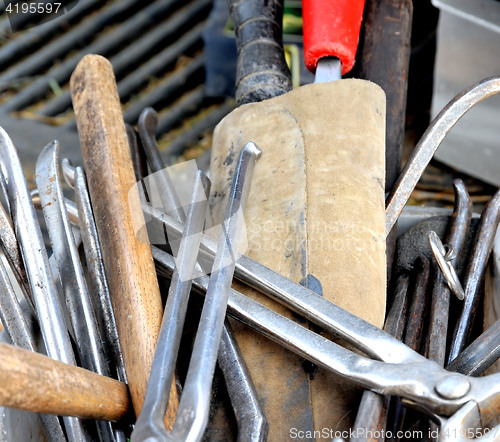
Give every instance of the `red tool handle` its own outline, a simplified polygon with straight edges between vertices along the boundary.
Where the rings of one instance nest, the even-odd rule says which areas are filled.
[[[340,59],[342,66],[342,76],[350,71],[354,64],[363,12],[365,0],[302,0],[303,27],[304,59],[307,68],[314,73],[319,59],[328,56],[334,56]]]

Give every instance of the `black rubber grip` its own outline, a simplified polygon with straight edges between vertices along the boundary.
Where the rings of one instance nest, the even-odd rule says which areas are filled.
[[[238,105],[265,100],[285,93],[292,89],[291,75],[285,60],[282,39],[282,29],[283,5],[280,0],[228,0],[230,14],[234,24],[238,51],[238,57],[236,73],[236,99]]]

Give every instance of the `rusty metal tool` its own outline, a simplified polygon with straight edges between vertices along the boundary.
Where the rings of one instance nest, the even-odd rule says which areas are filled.
[[[62,172],[68,185],[73,188],[75,192],[76,208],[71,208],[68,200],[65,207],[74,211],[73,216],[76,216],[80,228],[90,282],[94,299],[94,305],[101,332],[105,338],[103,343],[107,348],[106,353],[111,359],[116,370],[117,379],[124,383],[127,379],[121,349],[106,276],[102,259],[102,255],[88,190],[85,174],[81,167],[73,167],[68,159],[62,159]]]
[[[381,86],[386,95],[386,132],[385,155],[385,193],[390,192],[401,170],[402,162],[403,141],[405,133],[405,123],[408,77],[411,49],[412,22],[413,8],[412,0],[366,0],[363,17],[363,22],[356,63],[359,78],[371,81]],[[396,244],[396,230],[388,237],[386,246],[388,281],[391,281],[391,273]]]
[[[138,127],[140,137],[146,156],[148,164],[153,173],[154,180],[158,189],[160,189],[159,195],[165,211],[171,212],[174,217],[180,222],[184,222],[185,216],[173,184],[168,173],[164,169],[164,165],[160,155],[158,146],[155,137],[158,121],[156,112],[151,108],[146,108],[141,113],[139,118]]]
[[[500,356],[500,320],[497,320],[471,344],[460,353],[445,369],[472,376],[479,376],[496,361]]]
[[[250,142],[245,145],[241,152],[233,181],[216,253],[213,267],[192,352],[190,363],[174,426],[167,440],[201,440],[208,421],[208,417],[210,398],[210,391],[225,317],[227,301],[229,296],[241,235],[244,212],[249,193],[251,180],[255,164],[261,154],[260,150],[255,144]]]
[[[378,430],[385,429],[387,410],[389,402],[385,397],[367,389],[363,394],[358,410],[354,426],[354,434],[358,435],[355,440],[360,441],[370,441],[372,436],[377,433]],[[384,325],[384,330],[399,341],[403,340],[403,335],[407,321],[408,307],[409,274],[405,273],[398,277],[394,293],[393,301]]]
[[[66,416],[77,416],[83,419],[92,419],[116,421],[122,419],[131,409],[127,386],[120,382],[94,373],[82,368],[61,363],[41,354],[35,353],[6,344],[0,344],[0,368],[2,375],[0,379],[0,403],[4,406],[42,413]],[[90,440],[90,438],[79,438],[79,442]]]
[[[8,198],[14,226],[25,268],[33,296],[41,332],[48,355],[52,358],[68,364],[75,365],[75,360],[69,336],[65,326],[63,309],[51,273],[47,255],[36,215],[28,189],[26,180],[14,145],[5,131],[0,127],[0,162],[4,175],[8,182]],[[65,417],[64,422],[67,436],[70,440],[79,441],[87,439],[87,433],[79,419],[72,417]]]
[[[493,247],[493,242],[500,220],[500,191],[497,191],[482,213],[480,224],[475,239],[475,245],[471,253],[464,278],[465,298],[454,332],[447,363],[451,363],[465,347],[469,338],[472,325],[474,321],[479,301],[480,288],[486,268],[487,263]]]
[[[2,204],[0,204],[0,247],[6,258],[21,289],[25,298],[33,313],[36,314],[36,311],[29,284],[22,260],[18,242],[10,219]],[[7,190],[4,188],[4,195],[8,196]]]
[[[481,81],[457,95],[434,119],[413,150],[396,183],[386,201],[386,230],[388,235],[396,222],[424,170],[429,163],[443,139],[456,123],[468,110],[481,101],[500,92],[500,77],[491,77]]]
[[[36,351],[36,344],[34,338],[32,329],[28,322],[31,318],[26,318],[26,314],[23,310],[11,284],[7,271],[2,261],[0,261],[0,319],[5,329],[13,344],[19,347],[32,351]]]
[[[193,274],[197,260],[199,245],[205,222],[210,184],[208,179],[203,173],[199,172],[194,183],[194,188],[179,250],[176,259],[177,264],[170,285],[161,327],[143,407],[132,434],[132,441],[157,440],[164,440],[168,438],[168,431],[165,427],[164,418],[168,402],[169,388],[172,382],[187,310]]]
[[[344,340],[377,360],[358,355],[293,322],[234,290],[230,291],[228,306],[228,313],[277,342],[315,363],[343,377],[381,394],[404,397],[406,404],[425,412],[440,422],[440,441],[450,440],[446,435],[474,428],[492,428],[499,424],[500,392],[500,373],[476,379],[450,372],[415,352],[383,331],[342,309],[342,322],[337,329],[337,335],[343,336]],[[153,252],[159,271],[164,274],[171,274],[174,267],[174,258],[153,246]],[[193,280],[193,287],[203,293],[208,285],[208,277],[201,277]],[[345,324],[348,324],[349,331],[345,330]]]
[[[229,321],[226,319],[222,332],[222,336],[219,349],[218,358],[218,362],[223,374],[224,378],[236,419],[238,428],[238,441],[243,442],[263,442],[267,440],[269,424],[260,401],[255,387],[234,335]]]
[[[73,73],[70,84],[92,204],[114,311],[129,385],[136,415],[141,411],[157,340],[161,325],[162,305],[150,247],[145,237],[136,237],[133,220],[144,225],[139,195],[133,188],[135,179],[122,112],[111,65],[105,58],[95,55],[88,55],[82,59]],[[178,404],[176,385],[172,383],[169,406],[166,419],[167,426],[171,427]]]
[[[449,324],[450,290],[448,286],[443,279],[443,274],[434,266],[434,276],[432,288],[432,297],[428,337],[428,348],[427,357],[443,366],[445,365],[446,357],[448,328]],[[448,225],[448,229],[445,242],[456,252],[456,257],[450,262],[455,267],[465,242],[472,215],[472,203],[469,195],[462,181],[458,179],[454,181],[455,203],[455,207],[451,218]]]
[[[416,274],[414,278],[412,299],[409,308],[407,321],[403,340],[404,344],[416,352],[420,353],[424,330],[426,313],[428,308],[427,289],[429,284],[430,274],[430,264],[428,259],[420,255],[415,264],[415,268]],[[406,415],[406,410],[403,405],[401,398],[397,397],[392,402],[389,412],[388,421],[391,422],[393,434],[397,434],[402,428]]]
[[[218,361],[224,377],[237,422],[239,437],[251,441],[258,441],[266,438],[268,426],[267,419],[260,405],[258,396],[246,365],[231,330],[229,322],[225,321],[222,333],[221,345],[218,356]],[[133,151],[136,150],[137,164],[135,164],[137,179],[143,179],[145,175],[141,170],[139,160],[143,151],[153,174],[164,170],[164,165],[155,136],[158,120],[157,112],[151,108],[145,108],[139,117],[138,127],[143,149],[137,149],[136,142],[130,132],[129,139]],[[171,182],[163,180],[163,185],[168,187],[162,189],[164,193],[169,195],[167,200],[162,201],[164,206],[166,202],[174,205],[168,209],[177,222],[185,223],[185,217]],[[197,272],[202,268],[197,263]],[[214,263],[212,257],[206,261]]]

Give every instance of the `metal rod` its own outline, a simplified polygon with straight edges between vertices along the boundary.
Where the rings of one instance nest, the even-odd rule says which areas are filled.
[[[361,442],[370,440],[369,436],[374,434],[380,428],[381,424],[387,417],[387,410],[389,403],[388,399],[370,390],[365,390],[363,394],[354,425],[354,434],[363,435],[367,437],[357,437],[356,440]],[[402,340],[407,318],[408,302],[409,274],[403,274],[398,277],[394,293],[394,299],[384,325],[384,330],[398,340]]]
[[[262,153],[254,143],[249,142],[242,149],[235,172],[226,210],[214,263],[208,287],[194,344],[188,372],[175,424],[168,440],[187,440],[196,441],[201,440],[208,421],[210,392],[227,305],[241,233],[244,212],[250,188],[251,179],[256,162]]]
[[[65,300],[75,335],[78,352],[82,366],[101,375],[108,376],[110,373],[102,338],[92,304],[66,209],[58,169],[58,161],[59,145],[56,140],[47,145],[39,155],[36,166],[36,180],[42,205],[42,209],[56,262]],[[111,422],[97,421],[98,432],[102,440],[113,440],[113,434]]]
[[[450,299],[450,289],[444,282],[443,275],[434,264],[434,276],[432,288],[432,297],[428,337],[428,350],[427,357],[443,366],[445,366],[446,348],[448,330]],[[445,242],[456,251],[457,256],[450,262],[455,267],[465,242],[472,215],[472,203],[469,195],[462,181],[458,179],[454,181],[455,203],[453,214],[449,223]]]
[[[496,193],[483,211],[479,227],[475,239],[475,244],[471,254],[464,278],[464,284],[466,296],[459,318],[454,331],[448,362],[451,363],[465,347],[469,338],[472,325],[474,321],[479,302],[480,287],[485,273],[487,263],[492,250],[495,236],[500,219],[500,189]]]
[[[488,368],[500,358],[500,320],[498,320],[493,324],[455,358],[445,369],[453,371],[471,376],[479,376]]]
[[[175,365],[180,344],[191,288],[193,274],[197,260],[199,246],[205,220],[210,184],[205,175],[199,171],[196,179],[190,206],[184,229],[183,236],[176,260],[176,267],[173,274],[166,303],[159,337],[143,406],[132,435],[132,441],[142,441],[150,439],[163,440],[168,437],[168,432],[165,426],[164,419],[168,404],[170,388],[174,375]]]
[[[259,401],[258,395],[244,359],[238,346],[229,322],[226,317],[225,324],[223,328],[221,341],[219,349],[218,360],[219,365],[223,373],[224,378],[238,426],[238,442],[263,442],[267,440],[269,425],[267,418]]]
[[[47,255],[41,233],[20,161],[12,141],[4,130],[0,127],[0,162],[9,184],[9,198],[15,230],[33,296],[42,335],[48,355],[52,358],[70,365],[75,365],[75,359],[67,330],[64,323],[63,309],[51,273]],[[72,441],[80,441],[89,439],[80,419],[65,416],[64,421],[68,439]]]
[[[89,278],[92,290],[97,317],[101,331],[105,337],[104,341],[107,346],[106,350],[116,368],[117,379],[126,383],[127,379],[114,315],[101,253],[99,240],[93,214],[84,171],[81,167],[73,168],[68,160],[64,159],[62,163],[66,173],[64,174],[69,186],[74,187],[78,219],[86,260]]]
[[[0,202],[0,247],[4,254],[21,289],[26,300],[34,315],[36,315],[35,305],[29,284],[22,260],[21,254],[15,233],[10,220],[2,204]]]

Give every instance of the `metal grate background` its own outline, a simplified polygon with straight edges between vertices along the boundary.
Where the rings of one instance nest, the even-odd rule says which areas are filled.
[[[61,141],[62,153],[75,161],[79,160],[78,139],[69,90],[69,77],[82,56],[91,53],[103,55],[111,61],[116,75],[125,121],[134,126],[143,108],[150,106],[159,111],[158,137],[166,159],[187,153],[189,157],[198,156],[211,142],[205,141],[214,127],[233,107],[232,99],[223,98],[208,98],[204,92],[205,71],[204,67],[203,34],[212,6],[211,0],[180,1],[176,0],[110,0],[81,0],[74,8],[59,18],[13,34],[7,15],[3,12],[0,24],[0,122],[16,143],[24,163],[31,164],[45,144],[55,138]],[[44,17],[31,16],[32,25]],[[190,152],[185,151],[194,146],[198,146]]]

